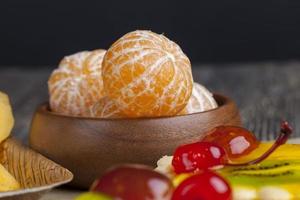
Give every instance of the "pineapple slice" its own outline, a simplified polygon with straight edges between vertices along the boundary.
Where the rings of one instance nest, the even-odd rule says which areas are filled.
[[[0,192],[8,191],[12,190],[16,190],[20,188],[20,185],[12,175],[0,164]]]
[[[12,109],[10,104],[8,96],[0,91],[0,143],[4,140],[9,136],[14,124],[14,118],[12,113]]]

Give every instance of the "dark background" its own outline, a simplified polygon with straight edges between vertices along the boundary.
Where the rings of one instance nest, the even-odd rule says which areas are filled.
[[[0,66],[6,65],[39,67],[56,65],[63,56],[80,50],[100,48],[108,48],[113,41],[127,32],[137,29],[150,29],[155,32],[163,33],[179,44],[191,59],[192,63],[218,63],[300,59],[300,2],[296,0],[272,0],[268,1],[260,0],[227,0],[175,1],[154,0],[150,1],[110,1],[90,0],[86,1],[30,0],[0,0]]]

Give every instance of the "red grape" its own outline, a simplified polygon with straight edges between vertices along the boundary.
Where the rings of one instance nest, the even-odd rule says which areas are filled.
[[[111,196],[119,200],[169,200],[173,192],[173,188],[171,180],[165,176],[159,173],[148,167],[140,165],[124,165],[112,169],[103,176],[93,184],[91,190],[95,192],[101,192]]]

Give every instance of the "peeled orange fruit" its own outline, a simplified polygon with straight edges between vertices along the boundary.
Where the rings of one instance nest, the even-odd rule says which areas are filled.
[[[0,143],[9,136],[13,127],[14,123],[14,119],[11,106],[9,101],[9,97],[4,93],[0,92]]]
[[[193,81],[190,62],[188,58],[177,44],[162,35],[159,35],[150,31],[134,31],[125,35],[115,42],[109,49],[104,57],[102,69],[103,79],[105,91],[108,96],[120,109],[128,117],[143,117],[166,116],[171,116],[176,114],[185,107],[192,93]]]
[[[206,88],[198,83],[194,82],[193,90],[192,91],[192,95],[188,102],[187,106],[178,114],[182,115],[185,114],[189,114],[193,113],[202,112],[213,109],[218,107],[218,105],[213,96]]]
[[[114,102],[112,101],[107,97],[103,97],[102,99],[93,106],[91,114],[92,117],[107,118],[118,118],[122,117],[122,113],[121,112]]]
[[[50,99],[50,106],[53,111],[64,114],[84,116],[89,116],[92,106],[97,102],[104,96],[103,83],[101,71],[103,58],[106,52],[105,50],[100,49],[92,51],[85,51],[73,54],[74,55],[66,56],[60,63],[58,69],[54,70],[49,79],[48,83]]]

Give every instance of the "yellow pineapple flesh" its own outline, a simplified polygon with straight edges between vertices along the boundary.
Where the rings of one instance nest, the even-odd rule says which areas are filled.
[[[20,185],[16,179],[5,169],[3,165],[0,164],[0,192],[8,191],[12,190],[16,190],[20,188]]]
[[[0,143],[7,138],[10,134],[14,124],[14,118],[12,113],[12,109],[10,104],[8,96],[0,91]]]
[[[10,134],[14,124],[14,119],[11,106],[10,104],[9,97],[4,93],[0,91],[0,143],[4,141]],[[8,172],[4,166],[0,164],[0,192],[2,192],[19,189],[20,185],[16,179]]]

